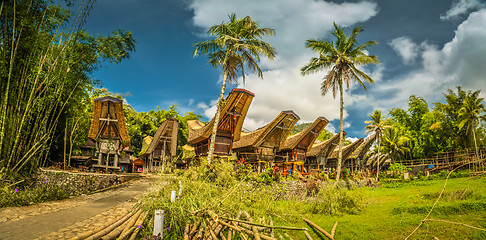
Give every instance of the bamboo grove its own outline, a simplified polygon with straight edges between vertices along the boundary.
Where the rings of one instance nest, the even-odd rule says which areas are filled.
[[[135,41],[129,32],[118,30],[107,36],[93,36],[81,30],[94,1],[84,1],[74,13],[59,6],[51,5],[42,0],[20,1],[2,1],[0,8],[0,78],[0,179],[7,180],[19,175],[28,175],[45,163],[53,155],[58,156],[66,152],[66,139],[73,139],[81,130],[79,117],[89,104],[89,92],[97,83],[91,75],[103,62],[118,63],[129,56],[134,49]]]

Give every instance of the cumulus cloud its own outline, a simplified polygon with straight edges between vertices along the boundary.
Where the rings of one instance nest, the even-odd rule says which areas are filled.
[[[486,8],[469,14],[471,15],[457,27],[454,38],[442,47],[429,43],[425,41],[421,43],[411,43],[411,45],[418,46],[417,58],[421,59],[422,67],[405,75],[391,79],[385,84],[375,85],[373,89],[374,94],[367,95],[367,101],[374,105],[378,105],[388,110],[394,107],[405,107],[408,97],[413,94],[424,97],[429,103],[442,100],[443,96],[437,93],[444,93],[448,89],[455,89],[455,87],[460,85],[467,89],[478,90],[483,90],[482,96],[486,96],[486,83],[485,79],[486,73],[486,68],[483,66],[486,61],[486,31],[485,25],[486,21]],[[378,98],[382,98],[383,93],[388,93],[393,96],[380,101]]]
[[[479,0],[460,0],[453,3],[451,8],[443,15],[439,16],[441,20],[449,20],[456,19],[467,13],[472,10],[477,10],[485,7],[486,5]]]
[[[400,37],[395,39],[394,39],[388,43],[397,53],[402,59],[404,63],[405,64],[409,64],[414,63],[417,57],[418,57],[419,49],[419,45],[414,42],[408,37]]]
[[[307,63],[314,53],[305,48],[305,41],[310,38],[318,38],[326,40],[333,27],[333,21],[342,26],[347,27],[367,20],[377,14],[378,9],[376,3],[365,1],[353,3],[335,3],[323,1],[307,0],[269,0],[265,1],[249,0],[244,2],[235,0],[220,1],[216,0],[194,0],[189,6],[194,11],[193,23],[205,30],[210,26],[228,21],[227,15],[234,12],[238,17],[249,16],[260,23],[260,26],[274,28],[278,36],[265,38],[269,42],[276,48],[278,55],[274,61],[263,60],[260,65],[264,70],[264,79],[260,79],[254,74],[248,74],[245,86],[240,82],[239,87],[246,88],[256,94],[245,121],[244,128],[253,130],[273,120],[283,110],[294,110],[300,117],[302,122],[312,122],[319,116],[323,116],[330,120],[339,119],[339,101],[333,97],[331,92],[321,97],[320,85],[325,73],[302,77],[299,69]],[[363,97],[356,97],[350,98],[347,92],[344,100],[346,105],[352,104],[363,99]],[[211,119],[214,115],[208,106],[205,112],[207,117]],[[381,69],[375,73],[381,75]]]

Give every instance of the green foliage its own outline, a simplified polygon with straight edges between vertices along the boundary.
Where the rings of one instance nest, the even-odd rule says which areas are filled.
[[[349,87],[352,81],[357,82],[366,90],[364,82],[373,83],[374,80],[356,67],[361,66],[380,63],[377,56],[368,54],[367,50],[369,46],[377,45],[377,41],[369,41],[360,45],[357,40],[358,34],[363,30],[359,27],[354,28],[349,36],[345,34],[343,28],[334,23],[334,31],[332,34],[336,38],[335,42],[331,41],[327,42],[322,40],[310,39],[306,40],[306,47],[311,49],[319,55],[310,59],[309,63],[301,68],[301,74],[306,75],[324,71],[328,71],[321,84],[321,94],[325,96],[328,92],[332,91],[334,99],[339,92],[340,100],[340,127],[339,132],[343,132],[343,113],[344,105],[343,96],[344,86]],[[338,181],[340,176],[342,161],[339,157],[337,165],[337,170],[336,181]],[[338,145],[343,146],[343,138]]]
[[[354,190],[350,190],[344,187],[334,186],[329,184],[320,188],[317,197],[311,200],[308,206],[307,206],[310,213],[315,214],[335,215],[338,214],[357,214],[361,212],[364,208],[364,202],[363,195],[358,191]]]
[[[60,186],[57,186],[46,180],[41,185],[37,186],[19,186],[15,187],[11,186],[5,186],[0,189],[0,208],[7,207],[11,207],[31,205],[33,204],[57,200],[65,199],[69,197],[69,194],[64,191]]]
[[[117,63],[126,58],[134,51],[134,40],[130,32],[117,31],[112,35],[95,37],[80,30],[91,7],[87,1],[75,8],[78,15],[72,16],[70,10],[52,5],[52,1],[34,0],[30,1],[6,1],[1,7],[0,50],[0,129],[0,175],[4,178],[13,178],[17,175],[25,176],[30,175],[40,166],[45,164],[48,159],[59,161],[71,155],[72,151],[84,141],[90,116],[87,108],[91,101],[89,90],[98,83],[91,75],[105,62]]]
[[[397,131],[389,131],[389,139],[384,141],[385,148],[391,151],[395,158],[400,159],[406,158],[400,152],[410,148],[411,158],[421,158],[432,157],[435,153],[459,150],[469,147],[474,147],[474,135],[479,136],[476,141],[480,146],[485,144],[484,137],[485,127],[480,123],[485,121],[483,99],[479,97],[480,90],[474,91],[464,91],[461,87],[457,87],[457,93],[450,89],[444,94],[446,103],[435,103],[434,109],[430,110],[427,103],[423,98],[412,95],[409,99],[408,110],[399,109],[399,108],[392,109],[389,113],[392,117],[390,123]],[[400,143],[400,137],[407,140]]]
[[[128,132],[129,132],[131,143],[131,148],[137,156],[142,149],[143,139],[147,136],[154,136],[161,123],[166,119],[170,117],[176,118],[179,122],[178,133],[178,152],[182,153],[182,146],[187,145],[188,133],[188,129],[187,120],[202,120],[201,116],[192,112],[187,112],[182,114],[177,111],[177,105],[173,105],[167,109],[161,109],[158,107],[147,112],[137,112],[129,105],[125,105],[124,109]]]

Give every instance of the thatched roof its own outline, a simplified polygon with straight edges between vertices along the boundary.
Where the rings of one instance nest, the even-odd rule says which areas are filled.
[[[233,89],[225,100],[225,104],[221,112],[220,120],[218,126],[218,131],[229,131],[233,136],[233,141],[239,140],[243,123],[250,105],[253,99],[254,94],[244,89]],[[189,134],[188,139],[189,142],[194,144],[209,138],[211,136],[214,123],[214,117],[207,125],[197,120],[192,120],[188,121]]]
[[[370,156],[366,162],[365,166],[376,167],[377,163],[379,162],[380,164],[380,166],[387,162],[388,161],[390,161],[390,153],[385,153],[387,154],[380,154],[379,161],[378,159],[378,154],[373,154],[375,155]]]
[[[363,159],[365,155],[368,151],[376,139],[377,134],[375,133],[366,138],[362,144],[353,152],[349,158],[358,158]]]
[[[163,140],[165,139],[169,145],[169,149],[168,149],[172,157],[176,156],[177,144],[178,124],[179,124],[177,119],[175,118],[168,118],[162,122],[157,131],[153,139],[150,143],[146,151],[140,155],[147,155],[153,152],[159,143],[164,141]]]
[[[234,142],[233,149],[248,147],[250,146],[255,147],[265,146],[265,142],[271,142],[278,149],[285,142],[286,138],[294,126],[300,118],[292,110],[281,112],[275,119],[264,127],[250,133],[242,133],[241,137],[239,141]]]
[[[319,155],[326,157],[328,157],[339,143],[340,136],[339,132],[333,136],[325,141],[318,143],[313,144],[311,148],[307,154],[308,157],[315,157]],[[346,132],[343,132],[343,137],[346,136]]]
[[[354,142],[342,148],[342,159],[347,159],[358,146],[364,141],[362,137]],[[339,148],[337,147],[336,147],[329,157],[331,159],[338,159],[339,152]]]
[[[143,140],[142,144],[142,148],[140,152],[140,155],[142,155],[148,150],[148,146],[149,148],[151,141],[152,143],[153,137],[151,136],[146,136]]]
[[[108,133],[114,139],[121,139],[123,148],[130,146],[130,140],[126,125],[125,119],[123,111],[123,101],[113,97],[107,96],[95,99],[94,100],[93,113],[88,138],[95,140],[104,134]],[[109,117],[110,121],[106,121]]]
[[[315,141],[321,132],[328,123],[329,122],[326,118],[322,117],[318,117],[314,122],[301,132],[287,138],[284,144],[281,148],[283,150],[290,150],[295,148],[298,146],[305,149],[309,151]]]

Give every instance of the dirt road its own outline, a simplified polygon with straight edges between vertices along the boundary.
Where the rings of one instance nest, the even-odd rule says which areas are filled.
[[[90,229],[94,229],[128,212],[144,193],[148,192],[154,181],[155,177],[143,177],[143,178],[131,181],[120,187],[107,191],[65,200],[45,203],[29,206],[0,209],[0,240],[17,239],[68,239]]]

